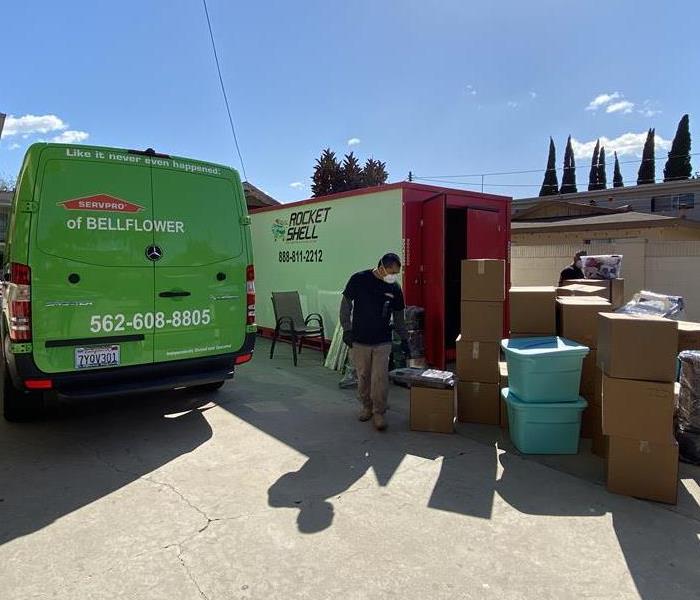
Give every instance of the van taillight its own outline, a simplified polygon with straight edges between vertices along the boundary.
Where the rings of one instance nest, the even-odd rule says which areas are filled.
[[[10,263],[10,276],[7,288],[7,305],[10,338],[12,341],[23,342],[31,341],[32,337],[31,328],[31,271],[28,266],[16,263]]]
[[[255,271],[253,265],[248,265],[246,271],[246,289],[247,319],[246,321],[248,325],[253,325],[255,322]]]

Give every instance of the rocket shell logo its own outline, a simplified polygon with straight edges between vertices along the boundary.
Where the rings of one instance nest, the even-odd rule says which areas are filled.
[[[281,241],[286,237],[288,224],[285,220],[277,218],[274,221],[271,227],[274,241]]]
[[[90,196],[67,200],[57,203],[65,209],[72,211],[95,211],[125,213],[137,213],[143,210],[143,206],[105,194],[98,194]]]

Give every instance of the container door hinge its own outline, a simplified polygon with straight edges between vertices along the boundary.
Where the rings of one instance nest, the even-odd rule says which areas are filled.
[[[32,213],[37,212],[38,208],[38,204],[37,202],[29,201],[30,202],[25,202],[21,204],[21,209],[20,207],[21,212]]]
[[[240,217],[240,225],[245,226],[250,226],[252,222],[252,220],[250,216],[249,215],[245,215]]]

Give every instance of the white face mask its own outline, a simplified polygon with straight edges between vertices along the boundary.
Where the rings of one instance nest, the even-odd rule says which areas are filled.
[[[582,264],[583,264],[581,260],[578,260],[574,262],[575,266],[575,267],[580,268],[578,269],[582,268]]]
[[[382,269],[384,271],[384,275],[381,277],[384,282],[388,284],[394,284],[398,282],[398,277],[396,274],[388,273],[386,267],[382,264],[379,269],[380,274]]]

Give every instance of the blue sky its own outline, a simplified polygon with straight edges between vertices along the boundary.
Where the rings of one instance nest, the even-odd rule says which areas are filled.
[[[283,202],[307,197],[314,159],[326,145],[340,154],[353,150],[363,159],[370,156],[386,161],[392,182],[404,179],[410,169],[418,176],[459,175],[545,168],[549,135],[557,144],[557,163],[560,167],[567,134],[575,138],[579,190],[587,181],[592,146],[598,136],[607,138],[608,156],[617,147],[621,161],[637,161],[647,128],[657,127],[657,157],[663,158],[681,115],[691,113],[691,134],[698,131],[695,110],[700,97],[700,52],[696,43],[700,3],[682,0],[672,3],[632,0],[569,2],[507,0],[495,4],[450,0],[245,2],[207,0],[249,181]],[[46,2],[3,2],[1,111],[12,116],[0,141],[0,176],[14,177],[29,142],[52,139],[131,148],[153,147],[160,151],[239,166],[225,114],[201,0],[145,0]],[[486,191],[519,197],[537,194],[541,173],[486,177]],[[624,180],[636,180],[637,163],[623,164]],[[479,187],[481,178],[459,177],[449,180]],[[657,177],[662,176],[663,160],[657,162]],[[694,170],[700,170],[699,156],[693,158]]]

